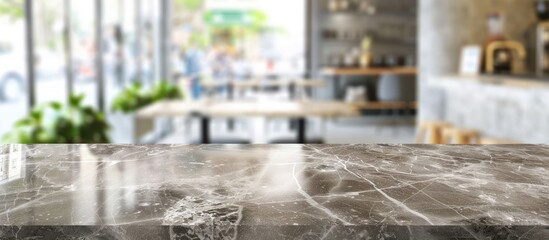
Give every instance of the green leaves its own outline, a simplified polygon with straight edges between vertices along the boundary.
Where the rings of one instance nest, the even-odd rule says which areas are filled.
[[[69,144],[78,143],[109,143],[110,141],[107,135],[109,127],[102,113],[97,112],[92,108],[88,106],[82,106],[84,95],[70,97],[67,105],[55,102],[47,103],[34,108],[28,117],[17,122],[13,127],[12,131],[3,136],[2,142],[7,143],[34,144],[44,144],[65,143]]]
[[[188,10],[196,10],[202,6],[204,2],[204,0],[176,0],[175,3],[183,7]]]
[[[151,96],[153,101],[155,102],[167,99],[167,100],[172,99],[182,99],[183,95],[179,88],[175,85],[170,84],[165,81],[162,81],[158,83],[152,88]]]
[[[0,16],[6,16],[12,20],[14,21],[17,20],[24,18],[23,0],[3,0],[1,1],[0,2]]]
[[[66,105],[56,102],[47,103],[35,107],[27,117],[16,122],[10,132],[3,136],[1,142],[6,143],[35,144],[65,144],[88,143],[110,143],[107,133],[110,128],[103,113],[98,112],[91,107],[87,106],[83,106],[84,95],[70,97]],[[183,95],[177,87],[166,82],[159,82],[148,92],[143,90],[140,84],[135,84],[126,89],[117,97],[113,103],[113,110],[125,112],[132,112],[142,107],[155,102],[167,99],[182,99]]]
[[[115,98],[112,103],[111,108],[112,112],[132,113],[143,107],[162,100],[179,99],[183,99],[183,95],[180,89],[175,85],[169,83],[165,81],[157,82],[149,92],[143,89],[141,83],[135,83],[123,91],[117,96]]]
[[[118,112],[129,113],[133,112],[142,107],[152,102],[150,98],[146,92],[142,89],[142,85],[139,83],[134,83],[129,87],[124,90],[118,95],[114,99],[111,105],[111,110],[114,112]]]

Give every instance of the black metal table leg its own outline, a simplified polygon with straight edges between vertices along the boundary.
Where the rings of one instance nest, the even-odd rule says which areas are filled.
[[[305,118],[301,118],[297,119],[297,142],[300,144],[306,144],[306,126],[307,122]]]
[[[339,98],[339,83],[340,79],[339,76],[333,76],[333,99],[336,100]]]
[[[291,84],[290,82],[288,89],[289,87],[289,94],[290,100],[297,100],[297,88],[296,83],[292,82]]]
[[[227,127],[230,132],[231,130],[231,132],[235,130],[235,120],[231,118],[232,119],[228,119],[227,123]]]
[[[296,101],[297,99],[297,87],[295,83],[291,83],[289,86],[289,90],[290,100],[292,101]],[[289,127],[292,131],[296,129],[297,128],[296,124],[298,123],[292,119],[290,119],[289,122]]]
[[[202,145],[203,144],[209,144],[211,143],[210,134],[210,118],[206,116],[201,116],[200,119],[201,136],[200,136]]]
[[[233,101],[235,98],[235,89],[234,82],[231,81],[227,86],[228,95],[228,99],[229,101]],[[235,120],[231,118],[229,120],[228,118],[227,124],[228,130],[232,132],[235,128]]]

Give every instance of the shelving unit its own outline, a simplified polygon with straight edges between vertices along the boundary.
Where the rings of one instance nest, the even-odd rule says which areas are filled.
[[[412,78],[417,75],[417,69],[407,61],[406,66],[400,65],[393,67],[349,68],[330,65],[332,57],[344,56],[355,48],[360,49],[363,37],[367,36],[372,39],[372,46],[371,53],[375,57],[382,56],[386,57],[411,59],[414,65],[417,52],[417,0],[390,0],[374,1],[376,10],[374,14],[355,10],[329,11],[327,7],[330,0],[318,0],[313,3],[310,33],[311,39],[311,66],[314,78],[325,79],[333,89],[333,93],[327,93],[326,98],[339,100],[346,88],[346,84],[352,81],[352,85],[363,84],[368,85],[370,90],[374,89],[378,81],[374,78],[386,74],[398,75],[403,77]],[[360,110],[416,110],[418,105],[414,102],[384,102],[376,101],[376,96],[368,101],[355,104]]]
[[[339,85],[339,82],[343,76],[377,76],[385,74],[404,75],[416,75],[418,70],[414,67],[398,67],[396,68],[326,68],[322,70],[322,74],[326,76],[330,76],[332,80],[336,81],[336,86]],[[417,102],[394,101],[390,102],[370,101],[364,101],[366,102],[353,103],[354,107],[360,110],[404,110],[413,111],[417,110]],[[337,89],[336,87],[336,91],[340,91],[343,89]]]
[[[330,56],[337,55],[344,55],[352,50],[352,48],[360,48],[362,39],[366,36],[370,37],[373,41],[372,46],[372,54],[377,55],[390,55],[415,56],[417,45],[416,37],[417,27],[417,0],[394,0],[372,1],[375,4],[376,12],[371,14],[357,10],[351,10],[337,11],[333,12],[328,10],[329,0],[318,0],[312,2],[312,25],[310,29],[311,46],[311,57],[313,69],[317,73],[324,67],[330,66],[329,61]],[[333,31],[339,35],[335,38],[325,38],[325,31]],[[351,34],[353,37],[349,39],[341,36]]]

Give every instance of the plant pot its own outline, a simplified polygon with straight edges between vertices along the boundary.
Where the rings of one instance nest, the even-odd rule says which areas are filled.
[[[109,121],[112,128],[111,131],[111,139],[114,143],[121,144],[135,144],[140,142],[143,137],[150,133],[155,133],[155,123],[154,119],[141,119],[136,117],[135,114],[111,113],[109,116]]]
[[[156,118],[152,119],[146,118],[139,118],[133,113],[129,114],[119,113],[111,113],[108,119],[112,128],[111,131],[111,141],[118,144],[136,144],[153,140],[158,140],[163,135],[170,131],[170,127],[172,126],[172,121],[168,118]]]
[[[135,138],[133,133],[134,125],[134,114],[116,113],[109,113],[108,120],[111,126],[110,136],[113,143],[122,144],[133,144]]]

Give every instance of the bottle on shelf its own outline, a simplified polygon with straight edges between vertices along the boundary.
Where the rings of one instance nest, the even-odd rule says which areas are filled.
[[[339,0],[330,0],[328,1],[328,5],[327,7],[330,12],[334,12],[339,11]]]
[[[328,8],[329,12],[334,12],[345,11],[351,8],[351,4],[350,0],[329,0],[327,8]]]
[[[361,49],[360,64],[359,64],[361,68],[366,68],[371,67],[372,63],[372,56],[371,52],[372,42],[372,38],[368,36],[365,36],[362,40],[361,45]]]

